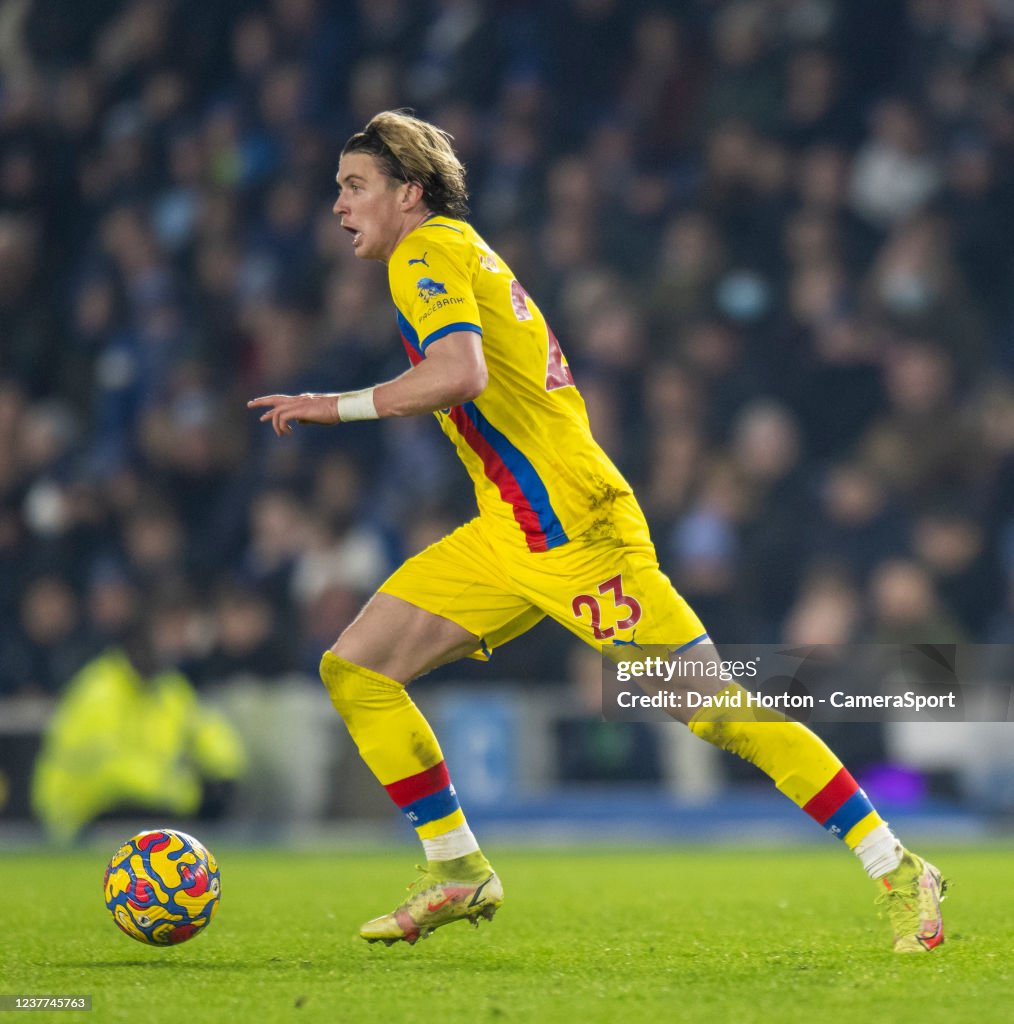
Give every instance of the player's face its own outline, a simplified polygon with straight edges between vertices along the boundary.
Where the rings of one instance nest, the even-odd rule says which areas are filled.
[[[352,234],[352,242],[356,256],[361,259],[372,259],[386,262],[405,231],[405,183],[395,181],[381,171],[374,157],[363,153],[352,153],[341,157],[337,178],[339,196],[332,210],[341,220],[341,226]]]

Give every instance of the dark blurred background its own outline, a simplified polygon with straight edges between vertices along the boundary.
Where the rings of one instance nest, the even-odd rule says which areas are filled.
[[[162,657],[211,700],[235,677],[315,676],[319,656],[398,562],[472,514],[471,485],[430,419],[301,430],[282,443],[244,407],[255,394],[364,387],[405,369],[384,272],[356,261],[331,212],[340,146],[378,110],[406,105],[450,131],[469,172],[473,222],[540,304],[569,358],[600,440],[632,482],[651,523],[661,563],[719,642],[1014,642],[1014,14],[1003,0],[688,0],[681,2],[486,0],[213,0],[6,0],[0,14],[0,692],[0,719],[56,697],[79,669],[158,612]],[[528,640],[498,652],[491,667],[457,666],[452,677],[575,693],[595,675],[560,629],[539,626]],[[596,777],[584,757],[615,758],[634,779],[664,773],[635,742],[624,762],[618,734],[559,720],[558,777]]]

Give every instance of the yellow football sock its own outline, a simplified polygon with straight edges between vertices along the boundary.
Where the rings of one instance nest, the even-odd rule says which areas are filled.
[[[404,685],[381,674],[346,661],[327,650],[320,663],[320,674],[334,705],[344,720],[362,758],[415,829],[431,860],[448,860],[473,853],[479,849],[465,821],[438,742],[428,722],[408,695]]]
[[[826,829],[853,848],[883,821],[855,780],[828,746],[807,727],[775,711],[747,706],[746,690],[733,682],[718,694],[730,697],[730,706],[701,708],[690,721],[689,728],[697,736],[754,764],[772,778],[777,788]]]

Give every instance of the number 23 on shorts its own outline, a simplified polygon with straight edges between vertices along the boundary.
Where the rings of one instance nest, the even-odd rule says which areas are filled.
[[[589,594],[579,594],[572,600],[572,611],[576,618],[584,620],[585,614],[589,616],[594,638],[600,642],[613,638],[617,632],[633,628],[641,618],[642,612],[640,603],[633,597],[623,591],[622,574],[616,574],[597,586],[597,596]],[[603,603],[605,603],[607,617],[614,619],[615,626],[603,626]]]

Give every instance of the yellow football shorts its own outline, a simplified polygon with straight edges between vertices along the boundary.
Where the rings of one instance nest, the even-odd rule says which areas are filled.
[[[488,658],[493,649],[524,633],[547,615],[594,647],[619,655],[624,646],[657,644],[678,647],[702,638],[707,633],[698,618],[661,570],[641,509],[631,495],[617,499],[610,518],[561,546],[539,553],[503,543],[479,516],[405,562],[379,589],[411,604],[451,620],[481,639],[474,657]]]

